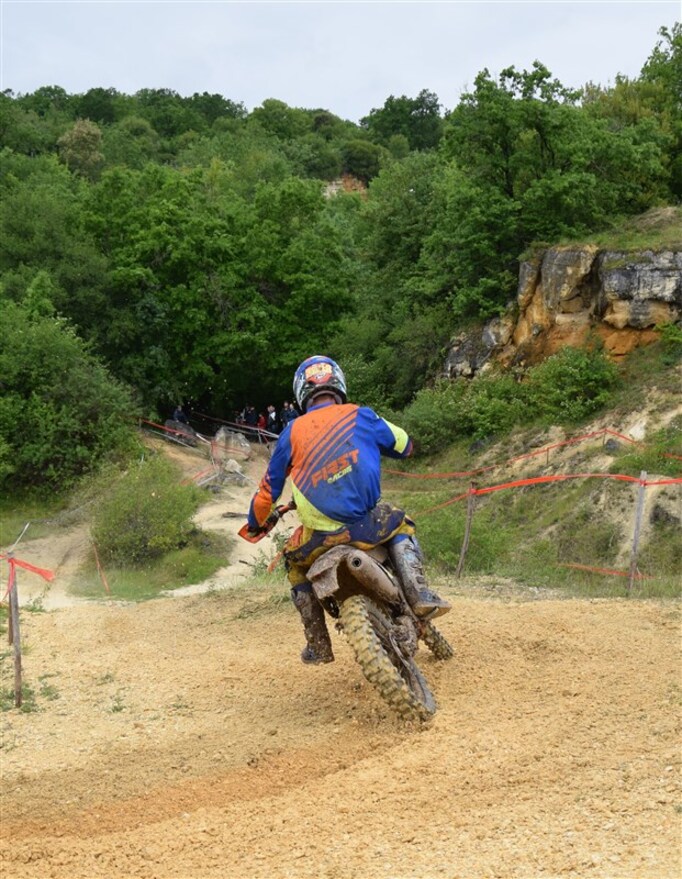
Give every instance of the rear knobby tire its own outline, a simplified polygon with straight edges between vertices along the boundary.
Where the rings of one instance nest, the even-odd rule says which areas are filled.
[[[340,604],[339,614],[343,629],[366,679],[373,685],[391,708],[403,718],[425,720],[431,717],[436,711],[436,702],[422,674],[411,657],[399,658],[389,636],[393,626],[385,613],[370,599],[363,595],[353,595]]]
[[[421,639],[437,660],[448,660],[454,656],[454,650],[447,640],[431,622],[427,622],[422,625],[422,630]]]

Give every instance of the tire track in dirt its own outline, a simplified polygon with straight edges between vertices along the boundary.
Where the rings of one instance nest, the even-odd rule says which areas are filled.
[[[235,561],[202,586],[216,591],[132,605],[71,603],[65,579],[53,594],[57,610],[22,616],[25,678],[36,692],[37,714],[2,713],[0,869],[17,879],[261,879],[436,879],[522,879],[568,877],[611,879],[676,879],[682,873],[679,723],[682,695],[679,602],[525,600],[523,590],[498,590],[494,599],[473,580],[437,585],[455,606],[438,624],[456,649],[455,659],[443,665],[426,656],[419,660],[441,706],[429,726],[409,726],[395,719],[361,675],[342,636],[332,632],[337,662],[312,670],[299,664],[302,630],[282,580],[245,593],[239,577],[262,550],[256,548],[239,545]],[[222,518],[224,510],[243,510],[252,485],[228,487],[227,496],[205,505],[200,514],[203,526],[234,534],[240,522]],[[74,531],[74,543],[26,542],[26,559],[49,568],[56,548],[72,569],[85,543]],[[0,686],[9,687],[9,663],[0,664]],[[259,477],[264,460],[246,465],[251,478]],[[197,463],[174,452],[189,474]]]
[[[338,662],[311,670],[298,662],[302,631],[284,591],[275,585],[248,597],[236,590],[128,607],[98,605],[27,616],[27,676],[35,682],[48,668],[61,698],[42,702],[39,714],[3,714],[3,834],[0,863],[16,879],[108,877],[228,877],[493,877],[678,877],[680,869],[680,641],[680,604],[630,601],[500,601],[453,594],[454,611],[439,622],[458,653],[450,663],[422,662],[441,706],[435,720],[424,728],[395,721],[362,677],[342,636],[332,633]]]

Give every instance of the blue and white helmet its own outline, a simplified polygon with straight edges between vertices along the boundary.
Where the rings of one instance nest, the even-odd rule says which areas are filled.
[[[347,399],[346,380],[343,372],[335,361],[325,356],[314,355],[301,363],[295,372],[293,384],[293,394],[302,412],[306,411],[308,405],[314,397],[322,393],[327,393],[340,397],[340,402],[345,403]]]

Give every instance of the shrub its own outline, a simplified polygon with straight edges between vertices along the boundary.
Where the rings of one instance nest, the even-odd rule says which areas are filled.
[[[675,366],[682,358],[682,326],[672,323],[666,323],[657,328],[661,331],[661,341],[663,349],[663,358],[665,366]]]
[[[106,455],[131,444],[133,433],[129,421],[132,405],[129,393],[88,350],[86,346],[66,321],[27,306],[0,300],[0,333],[7,342],[0,350],[0,487],[15,488],[38,486],[61,490],[83,474],[93,470]]]
[[[433,387],[418,392],[413,401],[404,411],[401,424],[415,441],[419,450],[428,454],[435,452],[447,446],[457,436],[468,431],[462,427],[465,417],[465,401],[467,386],[463,381],[456,382],[440,381]]]
[[[459,436],[470,436],[478,439],[506,431],[522,420],[526,410],[525,401],[525,389],[510,376],[485,376],[472,380],[441,381],[432,388],[418,392],[413,402],[405,411],[401,423],[415,440],[420,450],[430,453],[443,449]]]
[[[560,423],[571,423],[582,419],[604,406],[608,401],[618,382],[618,372],[616,367],[600,350],[566,348],[550,357],[530,371],[527,390],[532,408],[541,418]]]
[[[469,432],[476,440],[509,430],[516,424],[520,423],[527,414],[525,387],[517,382],[511,375],[493,376],[485,375],[469,385],[466,406],[470,425]]]
[[[404,412],[400,422],[415,440],[419,449],[428,454],[441,450],[458,437],[467,436],[477,439],[507,432],[516,425],[527,423],[534,417],[560,423],[577,421],[597,410],[607,402],[618,381],[618,369],[601,351],[567,348],[530,370],[526,383],[518,383],[512,375],[484,375],[471,380],[440,381],[434,387],[420,391]]]
[[[100,503],[92,523],[92,534],[100,555],[107,560],[121,566],[137,565],[183,546],[193,529],[192,517],[200,502],[200,493],[194,485],[184,486],[179,484],[179,471],[166,459],[156,457],[142,460],[122,476]]]

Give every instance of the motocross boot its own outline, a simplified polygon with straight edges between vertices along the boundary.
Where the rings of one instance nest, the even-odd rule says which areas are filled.
[[[300,614],[303,623],[305,636],[307,644],[301,654],[301,661],[306,664],[320,664],[334,661],[334,656],[322,606],[312,592],[311,583],[303,583],[291,590],[291,595],[293,602]]]
[[[451,608],[451,604],[427,588],[423,563],[421,555],[412,538],[408,537],[388,545],[389,555],[403,587],[405,596],[415,615],[424,620],[432,619],[445,613]]]

